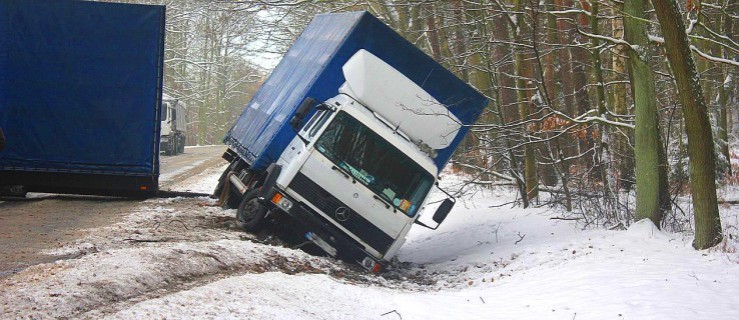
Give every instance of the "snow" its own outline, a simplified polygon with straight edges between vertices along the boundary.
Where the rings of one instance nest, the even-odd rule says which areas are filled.
[[[378,313],[392,306],[392,301],[388,301],[387,296],[393,292],[387,289],[356,286],[348,286],[344,283],[326,275],[312,275],[292,276],[274,272],[260,274],[251,274],[229,278],[171,296],[143,302],[130,309],[119,312],[114,318],[128,319],[133,318],[159,316],[163,318],[221,318],[242,319],[246,318],[261,319],[377,319]],[[204,299],[204,297],[215,297],[212,299]],[[327,309],[327,301],[331,303]],[[357,306],[361,306],[361,310],[357,310]]]
[[[493,314],[497,317],[522,319],[561,318],[607,319],[636,318],[695,319],[697,314],[702,318],[731,319],[739,309],[736,284],[739,279],[737,254],[717,252],[698,252],[691,249],[689,237],[661,232],[650,221],[641,221],[632,225],[627,231],[581,230],[569,221],[550,220],[552,213],[537,210],[497,209],[493,216],[480,200],[477,209],[466,209],[451,216],[457,218],[439,229],[439,234],[433,235],[425,230],[414,229],[413,239],[401,249],[400,256],[418,263],[427,264],[427,268],[445,276],[441,286],[458,296],[485,301],[485,306],[479,306],[482,315]],[[434,317],[435,312],[430,304],[423,309],[431,311],[423,317]]]
[[[690,49],[697,54],[707,60],[725,64],[732,66],[739,67],[739,61],[732,60],[730,59],[725,59],[720,57],[716,57],[705,53],[693,45],[690,45]]]
[[[204,193],[208,194],[212,193],[216,186],[221,173],[228,167],[228,164],[214,169],[187,179],[182,183],[173,185],[173,189],[180,190],[185,190],[191,192],[200,193]]]
[[[195,224],[201,220],[228,221],[234,212],[214,207],[194,205],[196,201],[212,205],[212,199],[185,199],[147,200],[137,212],[131,212],[123,223],[97,229],[96,234],[59,250],[83,254],[80,258],[35,266],[0,282],[0,318],[31,317],[68,317],[130,319],[144,318],[231,319],[665,319],[734,319],[739,312],[739,258],[735,236],[717,249],[696,251],[691,248],[691,234],[661,232],[649,221],[636,222],[624,231],[583,228],[577,221],[561,220],[561,211],[497,206],[512,201],[513,191],[502,189],[478,189],[461,199],[447,220],[435,231],[416,226],[399,252],[399,261],[383,276],[373,276],[328,258],[310,256],[300,251],[264,243],[234,228],[207,228],[208,224]],[[212,190],[221,168],[215,169],[180,186],[205,192]],[[725,229],[736,233],[739,210],[730,206],[721,208]],[[135,243],[120,241],[125,238],[168,240],[163,242]],[[453,176],[442,180],[448,187],[461,181]]]

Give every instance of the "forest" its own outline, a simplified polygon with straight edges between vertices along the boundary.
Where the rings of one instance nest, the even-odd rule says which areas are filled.
[[[739,182],[739,162],[735,153],[739,116],[739,2],[732,0],[538,0],[340,0],[334,1],[278,0],[208,1],[198,0],[118,0],[123,2],[167,5],[165,69],[165,92],[186,102],[189,108],[189,145],[216,145],[287,49],[315,14],[367,10],[488,97],[490,104],[453,160],[452,170],[463,173],[470,185],[509,188],[520,194],[512,205],[531,207],[552,206],[569,213],[564,219],[579,220],[583,225],[622,230],[637,220],[648,218],[667,231],[695,231],[694,247],[699,250],[720,244],[727,229],[738,227],[721,224],[718,207],[733,201],[725,191]]]

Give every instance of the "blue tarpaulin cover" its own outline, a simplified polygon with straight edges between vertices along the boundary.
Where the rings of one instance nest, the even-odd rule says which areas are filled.
[[[443,104],[465,125],[473,124],[487,104],[487,99],[372,15],[366,12],[317,15],[292,46],[253,98],[225,137],[224,142],[255,169],[263,169],[277,159],[296,134],[288,124],[296,109],[307,96],[323,102],[338,94],[338,89],[345,80],[341,68],[358,49],[365,49],[395,68],[421,87]],[[439,151],[435,163],[440,170],[450,159],[455,149],[470,128],[464,126],[450,146]]]
[[[159,113],[162,82],[165,6],[135,5],[64,0],[1,0],[0,5],[0,124],[7,138],[7,146],[0,154],[0,170],[47,172],[76,172],[144,176],[158,176]]]

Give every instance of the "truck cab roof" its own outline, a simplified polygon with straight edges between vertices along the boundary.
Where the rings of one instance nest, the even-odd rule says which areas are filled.
[[[393,126],[410,137],[414,143],[427,145],[434,149],[442,149],[448,147],[456,137],[461,127],[461,121],[435,98],[400,72],[365,49],[361,49],[350,58],[344,65],[342,69],[346,82],[338,91],[349,95],[381,116]]]

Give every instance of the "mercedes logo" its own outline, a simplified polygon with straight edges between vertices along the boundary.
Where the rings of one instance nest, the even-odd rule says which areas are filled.
[[[345,207],[338,207],[335,212],[335,216],[337,220],[343,222],[348,220],[349,216],[349,209],[348,209]]]

